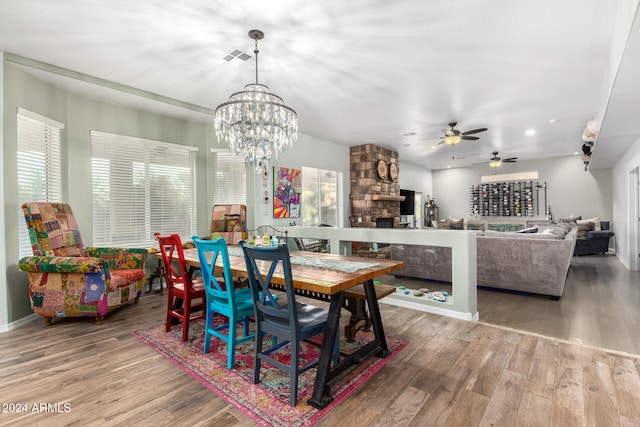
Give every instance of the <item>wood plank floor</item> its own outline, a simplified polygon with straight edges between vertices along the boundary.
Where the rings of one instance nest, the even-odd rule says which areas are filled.
[[[574,342],[626,352],[640,354],[640,272],[626,270],[614,255],[573,257],[563,296],[556,302],[545,297],[492,290],[478,289],[478,307],[480,322],[533,332]],[[401,285],[416,289],[426,287],[432,290],[442,289],[451,292],[451,286],[447,284],[429,282],[421,280],[397,279],[392,276],[386,276],[384,284]]]
[[[319,422],[318,426],[350,425],[367,426],[640,426],[640,377],[639,336],[640,274],[625,270],[614,257],[575,257],[563,298],[559,302],[537,297],[484,290],[479,292],[480,322],[468,322],[381,304],[386,334],[411,340],[409,345],[356,392]],[[163,323],[166,297],[153,293],[113,314],[99,327],[91,319],[64,319],[45,329],[42,319],[0,335],[0,405],[19,404],[49,403],[70,404],[68,413],[0,413],[0,426],[151,426],[252,426],[253,422],[131,335],[132,330]],[[425,287],[425,283],[388,277],[382,279],[388,284],[400,283]]]

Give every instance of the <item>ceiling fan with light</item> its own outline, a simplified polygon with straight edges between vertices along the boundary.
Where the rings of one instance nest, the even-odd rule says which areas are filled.
[[[455,159],[454,150],[454,146],[459,143],[463,140],[478,140],[480,137],[470,135],[486,131],[489,129],[485,128],[480,128],[467,131],[463,132],[455,128],[457,126],[457,122],[451,122],[447,125],[449,125],[450,129],[443,129],[444,136],[439,137],[440,141],[438,145],[445,143],[452,146],[452,159]],[[436,139],[434,138],[424,138],[427,139]]]
[[[448,124],[451,129],[443,129],[445,136],[441,137],[443,139],[437,144],[439,145],[445,143],[451,145],[455,145],[464,140],[477,140],[480,138],[476,136],[468,136],[471,135],[489,130],[486,128],[480,128],[463,132],[455,128],[458,122],[452,122]]]
[[[489,161],[484,162],[474,163],[475,164],[489,164],[490,167],[495,168],[499,167],[504,163],[510,163],[517,162],[518,157],[502,158],[498,157],[498,151],[494,151],[493,154],[492,152],[493,156]]]

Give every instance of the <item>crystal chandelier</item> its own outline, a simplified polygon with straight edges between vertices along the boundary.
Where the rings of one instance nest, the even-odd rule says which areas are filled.
[[[247,84],[243,91],[232,94],[228,101],[218,106],[215,111],[215,131],[219,142],[225,140],[229,145],[232,152],[243,156],[246,162],[250,162],[255,168],[255,173],[260,174],[267,170],[269,161],[273,154],[282,151],[286,145],[292,145],[297,139],[297,114],[293,109],[285,105],[283,99],[269,91],[268,87],[258,83],[258,41],[264,37],[264,33],[259,30],[249,30],[249,37],[255,41],[256,79],[255,84]]]

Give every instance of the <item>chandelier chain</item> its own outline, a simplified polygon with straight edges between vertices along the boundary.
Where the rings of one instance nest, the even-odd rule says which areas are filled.
[[[256,38],[255,43],[255,47],[254,51],[255,57],[255,62],[256,68],[255,66],[256,72],[255,70],[256,77],[255,83],[258,84],[258,56],[259,52],[258,47],[258,41]]]

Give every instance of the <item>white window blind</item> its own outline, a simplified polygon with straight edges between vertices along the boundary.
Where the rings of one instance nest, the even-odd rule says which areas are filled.
[[[213,192],[213,204],[246,204],[246,169],[245,162],[243,157],[227,151],[212,150],[213,156],[213,170],[211,187]]]
[[[19,107],[17,117],[17,167],[18,201],[19,213],[18,217],[19,257],[33,255],[23,212],[21,208],[23,203],[32,201],[55,202],[61,201],[61,152],[60,142],[62,124]]]
[[[303,222],[304,226],[316,226],[323,224],[334,226],[338,226],[338,215],[340,207],[339,199],[338,178],[339,173],[335,171],[306,167],[302,167],[302,200]]]
[[[198,148],[96,131],[91,131],[92,166],[93,242],[94,246],[150,247],[158,245],[152,233],[170,234],[177,233],[184,240],[190,240],[196,231],[196,189],[195,154]]]

